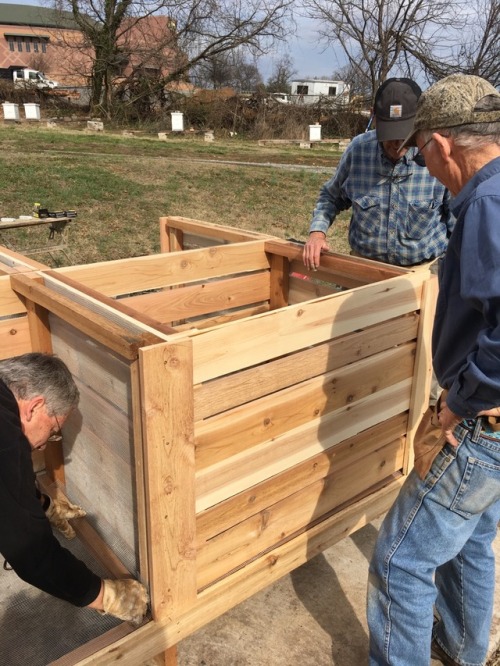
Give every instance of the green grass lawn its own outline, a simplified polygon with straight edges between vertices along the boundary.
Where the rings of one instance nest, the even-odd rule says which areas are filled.
[[[330,146],[305,150],[295,146],[258,146],[257,142],[221,141],[206,144],[201,137],[174,137],[163,143],[154,136],[129,137],[80,131],[50,130],[38,126],[0,125],[0,175],[2,186],[0,197],[0,215],[12,217],[30,214],[35,201],[50,209],[77,209],[78,216],[69,231],[72,257],[75,263],[85,263],[154,253],[159,250],[158,217],[165,215],[178,215],[272,234],[282,238],[306,239],[311,214],[319,190],[340,157]],[[0,243],[19,249],[40,244],[40,234],[47,234],[47,229],[2,231]],[[346,237],[348,214],[334,226],[330,240],[332,250],[348,251]],[[305,168],[289,169],[266,166],[243,166],[236,162],[287,164],[322,167],[321,173]]]

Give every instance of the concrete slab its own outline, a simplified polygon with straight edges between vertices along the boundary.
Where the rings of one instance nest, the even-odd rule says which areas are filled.
[[[295,663],[304,666],[361,666],[367,663],[368,639],[365,611],[365,600],[368,564],[381,520],[377,520],[335,545],[301,567],[230,611],[180,643],[178,647],[178,666],[290,666]],[[490,645],[491,656],[500,643],[500,573],[497,565],[496,603]],[[500,563],[500,541],[497,537],[495,544],[496,560]],[[440,662],[432,660],[432,666],[438,666]]]

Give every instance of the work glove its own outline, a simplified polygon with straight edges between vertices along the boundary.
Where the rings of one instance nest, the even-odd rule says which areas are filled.
[[[63,498],[59,499],[49,498],[50,502],[48,508],[44,511],[47,517],[52,526],[58,530],[62,535],[68,539],[73,539],[76,535],[74,529],[68,522],[70,519],[82,517],[86,515],[86,511],[79,506],[73,504]]]
[[[439,397],[435,407],[429,407],[424,414],[416,432],[414,440],[414,467],[420,479],[424,481],[435,459],[446,443],[446,438],[438,418],[439,413],[441,406],[441,402],[445,400],[448,391],[443,391]]]
[[[140,583],[133,579],[105,579],[103,582],[104,587],[103,596],[103,611],[98,611],[102,614],[110,614],[120,619],[131,623],[136,626],[140,624],[146,614],[149,598],[146,588]]]

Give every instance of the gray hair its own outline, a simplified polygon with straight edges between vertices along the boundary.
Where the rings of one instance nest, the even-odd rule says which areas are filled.
[[[0,378],[10,389],[17,399],[29,400],[38,396],[43,396],[46,403],[48,416],[66,415],[78,404],[79,396],[79,391],[69,370],[62,360],[53,355],[35,352],[13,357],[0,361]]]
[[[476,150],[482,148],[487,145],[495,144],[500,145],[500,122],[493,122],[489,123],[477,123],[432,130],[421,130],[419,134],[424,142],[430,140],[433,133],[437,133],[443,136],[452,138],[457,146],[465,150],[472,149]]]

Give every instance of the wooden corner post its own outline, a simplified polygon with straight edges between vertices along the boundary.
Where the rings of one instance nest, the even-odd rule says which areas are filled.
[[[141,388],[147,523],[149,535],[149,574],[153,617],[157,622],[175,618],[192,606],[196,599],[195,472],[194,439],[193,376],[192,344],[189,339],[176,343],[164,343],[140,349],[139,354]]]
[[[413,446],[415,434],[421,419],[429,403],[432,374],[432,359],[431,340],[438,290],[438,281],[436,275],[431,275],[423,284],[422,291],[416,353],[414,369],[414,378],[411,397],[407,433],[407,444],[404,465],[404,473],[408,474],[413,466],[414,460],[414,453]]]

